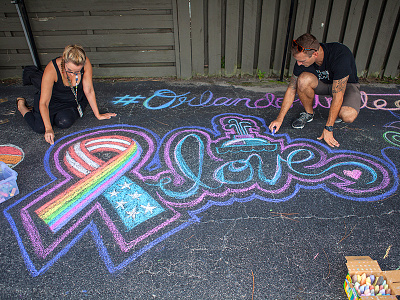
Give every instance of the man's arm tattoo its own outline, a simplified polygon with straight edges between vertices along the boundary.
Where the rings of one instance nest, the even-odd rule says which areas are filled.
[[[344,92],[346,88],[347,83],[349,76],[347,76],[343,78],[338,80],[334,80],[332,88],[332,93],[335,93]]]
[[[289,86],[292,90],[296,90],[297,88],[297,76],[292,75],[290,81]]]

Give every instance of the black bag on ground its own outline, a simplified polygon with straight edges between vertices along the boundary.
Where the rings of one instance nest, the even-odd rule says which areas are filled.
[[[36,87],[39,91],[41,88],[41,83],[43,74],[43,70],[39,70],[36,66],[32,65],[28,66],[25,66],[23,70],[22,81],[23,79],[23,85],[32,85]]]

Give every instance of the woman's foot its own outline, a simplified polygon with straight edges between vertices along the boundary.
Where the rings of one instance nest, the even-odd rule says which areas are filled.
[[[28,112],[32,110],[32,107],[27,105],[26,99],[22,97],[18,97],[16,101],[17,108],[18,110],[22,115],[23,116]]]

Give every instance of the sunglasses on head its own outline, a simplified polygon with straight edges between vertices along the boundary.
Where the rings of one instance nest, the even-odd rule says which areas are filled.
[[[297,51],[300,52],[311,50],[318,51],[317,49],[309,48],[305,48],[297,43],[296,40],[293,40],[292,45],[293,47],[297,47]]]

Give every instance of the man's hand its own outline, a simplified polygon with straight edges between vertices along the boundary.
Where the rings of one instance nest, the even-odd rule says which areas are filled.
[[[54,140],[55,136],[53,129],[48,129],[50,130],[46,130],[44,136],[45,140],[52,145],[54,144]]]
[[[280,128],[282,124],[282,121],[276,120],[275,120],[270,123],[269,128],[272,133],[277,133]]]
[[[333,136],[333,132],[327,131],[329,130],[324,129],[322,135],[318,138],[316,139],[320,140],[324,139],[325,142],[331,147],[339,147],[340,145],[335,139]]]

